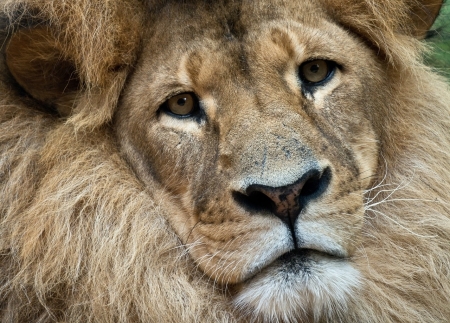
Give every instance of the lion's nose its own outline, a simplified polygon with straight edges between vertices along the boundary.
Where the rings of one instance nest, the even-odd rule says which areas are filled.
[[[277,216],[293,230],[293,226],[301,211],[309,201],[318,197],[324,193],[329,185],[331,177],[331,171],[329,167],[322,170],[314,168],[304,173],[297,181],[289,185],[278,187],[273,187],[255,184],[249,185],[246,189],[244,194],[239,194],[238,201],[243,204],[248,208],[259,211],[269,211]]]

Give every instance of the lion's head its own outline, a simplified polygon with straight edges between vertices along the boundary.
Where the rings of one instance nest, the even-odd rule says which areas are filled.
[[[415,322],[444,321],[450,314],[448,307],[450,240],[448,156],[449,95],[444,83],[420,64],[421,40],[439,12],[441,1],[397,1],[374,3],[363,1],[156,1],[149,3],[126,1],[108,6],[100,1],[93,10],[85,0],[50,9],[37,0],[10,7],[13,13],[21,12],[15,31],[3,37],[9,42],[5,50],[4,85],[13,89],[3,96],[3,129],[17,122],[17,135],[8,137],[3,160],[13,156],[39,165],[31,202],[25,199],[22,210],[9,196],[3,219],[5,236],[1,246],[6,258],[1,268],[9,267],[3,299],[14,312],[23,302],[14,290],[23,283],[49,318],[67,315],[67,320],[174,321],[192,321],[191,313],[201,313],[200,321],[315,322]],[[14,143],[21,138],[37,137],[32,157]],[[31,241],[44,249],[60,251],[61,259],[46,257],[32,250]],[[83,297],[101,305],[103,301],[119,308],[113,311],[102,305],[75,310]],[[2,192],[15,192],[23,185],[6,175]],[[106,38],[93,45],[92,26],[105,33]],[[43,218],[41,228],[30,230],[24,222]],[[32,114],[36,130],[22,134]],[[52,233],[60,236],[65,246],[53,247]],[[12,103],[27,111],[13,119]],[[169,301],[158,300],[165,297],[158,289],[168,287]],[[141,292],[129,291],[129,286],[145,285]],[[49,273],[51,267],[62,277],[58,280]],[[204,304],[212,306],[210,311],[197,309]],[[78,30],[77,21],[89,21]],[[134,278],[124,278],[128,269]],[[101,271],[105,264],[112,274]],[[13,316],[4,306],[5,317]],[[104,25],[114,21],[116,29]],[[102,16],[104,24],[93,22]],[[18,175],[33,173],[29,168]],[[55,298],[65,300],[55,306]]]
[[[373,112],[384,105],[374,87],[384,94],[390,90],[379,74],[382,68],[379,58],[361,40],[331,22],[320,7],[305,3],[299,14],[294,1],[268,13],[253,3],[242,6],[240,15],[216,5],[200,9],[188,5],[152,16],[149,29],[153,31],[146,40],[141,58],[116,115],[116,134],[129,161],[142,181],[158,182],[169,193],[171,202],[179,205],[179,212],[169,215],[169,220],[201,270],[217,283],[237,289],[237,305],[244,307],[255,307],[261,312],[268,310],[288,316],[297,309],[308,311],[341,304],[360,283],[360,275],[350,260],[360,244],[365,211],[363,197],[376,172],[379,135],[373,123]],[[212,18],[189,24],[194,9],[197,15]],[[180,22],[173,25],[171,15],[177,16]],[[164,45],[154,46],[159,39],[164,39]]]

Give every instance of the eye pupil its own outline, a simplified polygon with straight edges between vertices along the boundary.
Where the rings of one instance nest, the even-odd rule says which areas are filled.
[[[184,106],[186,104],[187,98],[185,97],[183,98],[181,98],[177,100],[177,104],[180,106]]]
[[[318,73],[320,68],[318,64],[314,64],[316,65],[312,65],[310,69],[311,72],[316,74],[317,73]]]

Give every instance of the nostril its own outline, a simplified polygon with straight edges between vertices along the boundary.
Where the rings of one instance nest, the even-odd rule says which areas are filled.
[[[313,199],[319,196],[324,193],[328,186],[331,179],[331,171],[328,166],[322,173],[316,172],[312,173],[308,179],[307,179],[302,188],[299,195],[303,199]]]
[[[310,196],[316,193],[319,188],[319,180],[318,176],[314,176],[314,177],[307,180],[304,185],[300,193],[300,196]]]
[[[273,213],[275,212],[276,206],[272,199],[263,193],[258,191],[254,191],[246,195],[236,191],[232,193],[236,202],[248,211],[253,213],[254,212],[258,213],[263,212],[267,212]]]

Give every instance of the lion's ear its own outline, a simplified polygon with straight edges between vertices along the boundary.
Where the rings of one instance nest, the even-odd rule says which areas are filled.
[[[375,49],[380,57],[384,56],[388,62],[411,60],[411,65],[419,56],[421,48],[416,41],[412,41],[411,37],[418,39],[423,39],[431,27],[438,15],[444,0],[378,0],[374,1],[370,0],[321,0],[323,7],[334,20],[359,36]],[[405,67],[409,64],[401,64]]]
[[[411,35],[419,38],[423,38],[431,27],[438,15],[444,0],[378,0],[374,1],[364,0],[322,0],[325,9],[337,20],[348,26],[356,31],[371,35],[391,33],[397,33]]]
[[[410,18],[412,23],[413,29],[412,31],[413,35],[420,39],[424,38],[436,19],[439,13],[442,6],[443,2],[442,0],[423,0],[415,2],[411,7]]]
[[[20,86],[31,96],[42,103],[55,109],[63,116],[69,116],[80,87],[80,82],[74,64],[64,56],[60,42],[54,37],[48,28],[44,27],[23,29],[16,32],[12,36],[6,49],[6,63],[10,72]]]

